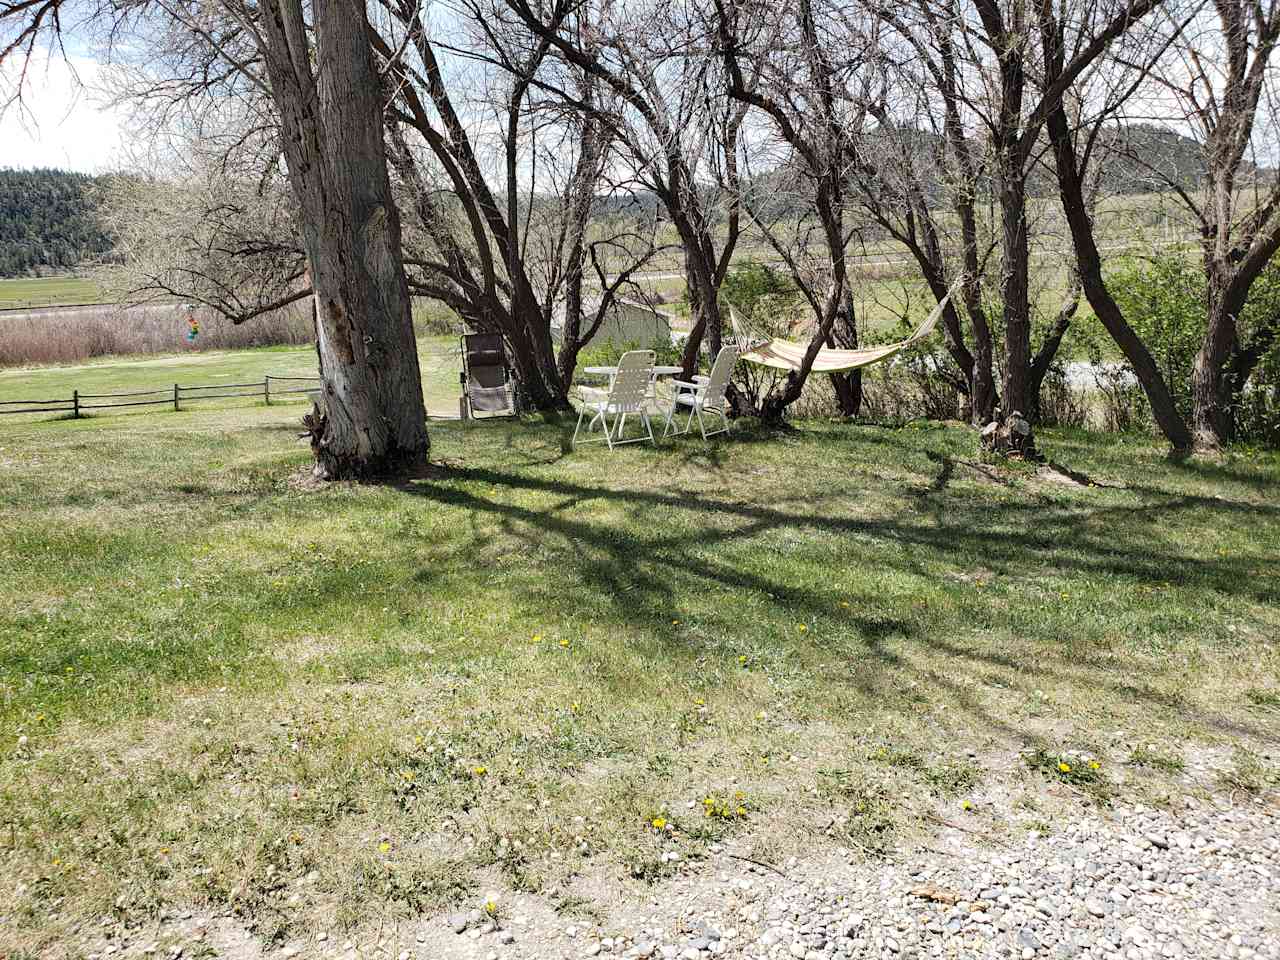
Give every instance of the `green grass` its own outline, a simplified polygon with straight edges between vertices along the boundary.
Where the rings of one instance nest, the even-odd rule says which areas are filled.
[[[69,398],[76,389],[82,394],[107,394],[169,389],[176,381],[184,386],[261,382],[264,376],[314,376],[317,370],[315,349],[311,347],[271,347],[237,351],[196,352],[131,359],[108,358],[98,362],[74,366],[0,369],[0,401]],[[457,416],[461,364],[456,337],[435,336],[419,338],[419,355],[428,409],[434,415]],[[132,413],[156,416],[158,407],[93,412],[95,418]],[[251,399],[200,401],[199,407],[253,404]],[[17,415],[0,418],[0,429],[19,418],[32,419],[38,415]]]
[[[81,277],[60,276],[58,277],[11,279],[0,280],[0,309],[35,307],[99,302],[103,296],[95,280]]]
[[[434,475],[400,486],[298,484],[308,460],[295,408],[246,406],[79,421],[0,423],[0,856],[7,916],[3,950],[36,953],[91,941],[103,914],[137,921],[172,906],[235,915],[263,942],[324,926],[369,943],[382,922],[477,899],[494,886],[536,891],[581,913],[593,880],[639,884],[700,859],[717,842],[764,860],[812,850],[826,831],[867,857],[910,843],[941,813],[997,838],[1106,798],[1025,758],[1096,758],[1110,793],[1152,798],[1183,787],[1181,768],[1127,764],[1137,742],[1151,755],[1235,757],[1229,784],[1268,790],[1280,717],[1253,692],[1276,690],[1280,628],[1280,460],[1233,458],[1222,464],[1173,464],[1147,439],[1046,430],[1040,445],[1097,485],[1052,483],[1030,471],[972,470],[974,434],[960,426],[880,427],[806,423],[780,433],[740,427],[729,440],[564,453],[565,424],[433,424]]]

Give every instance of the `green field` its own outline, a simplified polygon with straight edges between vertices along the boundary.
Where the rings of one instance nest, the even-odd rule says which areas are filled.
[[[1280,457],[1174,464],[1147,438],[1044,430],[1039,443],[1063,469],[976,463],[973,431],[952,423],[899,428],[804,422],[776,433],[741,425],[727,440],[567,452],[568,423],[432,424],[432,474],[404,485],[309,484],[296,407],[241,406],[73,421],[0,423],[0,869],[7,901],[0,954],[78,956],[101,950],[102,916],[123,927],[186,912],[239,930],[232,944],[275,946],[321,928],[366,945],[395,934],[397,921],[475,904],[478,890],[538,892],[567,917],[590,915],[592,890],[609,885],[642,904],[651,881],[700,863],[717,844],[766,864],[834,842],[869,858],[928,836],[939,816],[1001,844],[1114,796],[1158,805],[1210,790],[1267,791],[1276,785],[1275,741],[1280,734]],[[1086,782],[1059,783],[1041,760],[1086,755],[1099,765]],[[51,385],[7,373],[6,392]]]
[[[102,294],[98,284],[89,278],[75,277],[50,277],[44,278],[0,279],[0,310],[11,308],[31,308],[72,304],[95,303],[101,300]]]
[[[125,360],[112,359],[76,366],[0,369],[0,401],[68,398],[74,389],[83,394],[125,393],[170,388],[175,382],[185,386],[262,382],[264,376],[314,376],[317,370],[315,348],[276,347],[236,351],[200,352]],[[429,414],[437,416],[457,416],[458,409],[460,360],[457,338],[440,336],[419,338],[419,353]],[[248,399],[200,401],[200,405],[241,405],[254,402]],[[0,416],[0,432],[7,422],[49,414]],[[144,407],[125,411],[155,414],[158,408]],[[99,411],[95,416],[120,415],[122,411]]]

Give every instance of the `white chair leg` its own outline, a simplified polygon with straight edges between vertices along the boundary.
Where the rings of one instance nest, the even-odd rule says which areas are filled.
[[[609,422],[607,416],[603,416],[604,439],[610,451],[613,449],[614,441],[611,435],[613,427]]]
[[[702,413],[701,404],[696,409],[699,426],[704,441],[708,439],[708,435],[706,429]]]
[[[656,445],[656,440],[654,436],[648,412],[643,410],[641,414],[643,423],[646,429],[651,444]]]
[[[581,408],[571,443],[571,448],[576,448],[577,441],[583,418],[586,412],[586,407]]]

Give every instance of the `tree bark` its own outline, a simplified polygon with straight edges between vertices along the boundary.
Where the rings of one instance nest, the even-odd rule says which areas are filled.
[[[267,42],[263,51],[272,93],[279,112],[290,181],[302,209],[304,241],[315,290],[318,343],[321,358],[323,409],[310,422],[316,476],[327,479],[375,477],[411,470],[425,463],[429,442],[409,296],[402,257],[399,214],[392,198],[383,140],[382,95],[368,40],[366,19],[338,0],[314,0],[313,9],[315,46],[312,51],[300,0],[265,0],[262,9],[262,26]]]
[[[1097,247],[1085,197],[1079,163],[1065,110],[1060,106],[1048,113],[1047,124],[1054,155],[1061,201],[1072,237],[1082,289],[1095,313],[1125,356],[1145,392],[1159,427],[1175,451],[1184,452],[1191,448],[1191,434],[1178,412],[1173,398],[1156,362],[1141,339],[1127,322],[1103,279],[1101,255]]]

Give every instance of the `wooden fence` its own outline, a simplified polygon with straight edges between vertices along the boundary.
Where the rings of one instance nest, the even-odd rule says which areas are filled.
[[[299,384],[319,384],[320,377],[288,377],[267,375],[261,382],[186,386],[176,383],[163,389],[122,393],[88,394],[75,390],[70,398],[0,401],[0,415],[50,412],[79,417],[87,411],[159,405],[171,406],[174,411],[181,410],[182,404],[202,400],[242,397],[260,397],[269,405],[276,396],[313,392],[317,387]]]

